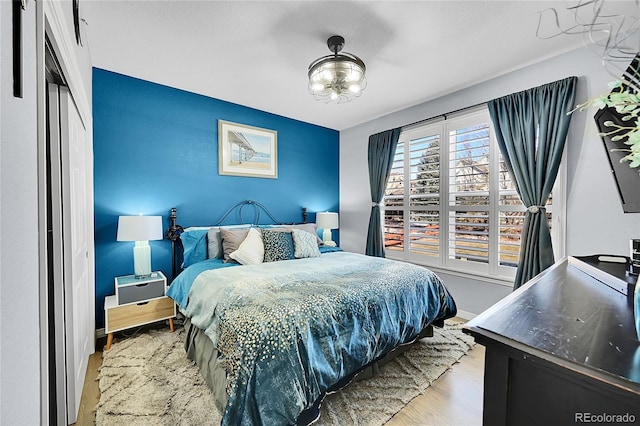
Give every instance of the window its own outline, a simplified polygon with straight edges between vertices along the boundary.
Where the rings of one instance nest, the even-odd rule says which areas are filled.
[[[400,136],[384,198],[384,221],[385,247],[388,257],[476,274],[509,279],[514,276],[520,252],[520,238],[524,221],[525,209],[519,198],[495,140],[488,110],[483,110],[459,115],[454,118],[429,123],[403,131]],[[551,225],[552,207],[551,196],[547,208],[548,221]]]

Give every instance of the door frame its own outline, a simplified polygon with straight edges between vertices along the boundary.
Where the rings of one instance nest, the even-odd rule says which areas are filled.
[[[67,2],[47,1],[34,1],[26,5],[36,8],[36,69],[37,115],[38,179],[39,282],[40,328],[40,412],[41,424],[53,424],[57,423],[50,415],[57,412],[50,406],[56,403],[50,388],[52,374],[56,375],[55,368],[50,363],[49,334],[55,330],[50,330],[49,321],[50,313],[48,244],[47,225],[47,160],[46,155],[47,143],[47,108],[46,53],[45,40],[49,40],[52,51],[57,59],[57,63],[70,91],[82,122],[88,133],[88,145],[92,148],[92,122],[90,97],[83,81],[77,49],[76,41],[72,36],[73,23],[67,21],[63,8]],[[89,281],[94,284],[91,290],[95,293],[94,252],[92,243],[88,254],[89,262]],[[92,191],[93,160],[87,166],[87,177],[91,182]],[[93,197],[91,193],[87,201],[90,205],[90,213],[93,217]],[[92,314],[93,343],[95,347],[95,318]],[[92,236],[94,231],[92,226],[86,230]]]

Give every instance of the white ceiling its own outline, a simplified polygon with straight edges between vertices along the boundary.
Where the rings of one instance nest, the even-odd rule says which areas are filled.
[[[563,26],[571,24],[571,14],[566,7],[577,2],[551,1],[218,1],[88,0],[81,3],[81,14],[86,23],[86,34],[93,66],[338,130],[342,130],[381,116],[481,82],[586,44],[583,36],[560,35],[546,40],[536,36],[540,11],[545,11],[540,33],[548,36],[556,31],[550,8],[556,8]],[[346,39],[344,51],[358,55],[366,64],[368,85],[361,97],[344,104],[323,104],[308,93],[307,68],[313,60],[329,53],[325,40],[334,33]],[[638,16],[638,0],[608,1],[604,6],[613,12]]]

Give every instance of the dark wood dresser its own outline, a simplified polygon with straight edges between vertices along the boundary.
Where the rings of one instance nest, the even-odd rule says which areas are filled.
[[[567,425],[584,423],[597,424],[631,423],[640,425],[640,345],[635,330],[632,297],[618,291],[626,286],[621,280],[599,270],[588,263],[569,257],[559,262],[501,301],[468,323],[464,330],[486,348],[484,386],[484,402],[483,423],[488,426],[509,425]]]

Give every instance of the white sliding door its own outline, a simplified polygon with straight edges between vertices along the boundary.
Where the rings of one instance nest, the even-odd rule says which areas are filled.
[[[50,422],[60,425],[67,424],[67,405],[66,348],[65,309],[63,238],[62,180],[59,86],[48,83],[47,88],[47,142],[48,160],[45,165],[48,170],[47,176],[48,220],[47,226],[48,238],[47,257],[48,265],[48,279],[49,313],[51,317],[48,324],[49,338],[48,344],[50,361],[49,368],[54,367],[50,379],[50,386],[49,395],[55,407],[49,407]]]
[[[92,162],[91,135],[87,132],[67,87],[49,84],[49,116],[50,124],[52,204],[54,252],[53,261],[60,263],[52,285],[54,285],[56,369],[63,368],[64,372],[57,371],[58,422],[64,418],[62,411],[66,412],[66,425],[76,421],[89,356],[94,352],[94,302],[93,269],[93,207],[91,166]]]

